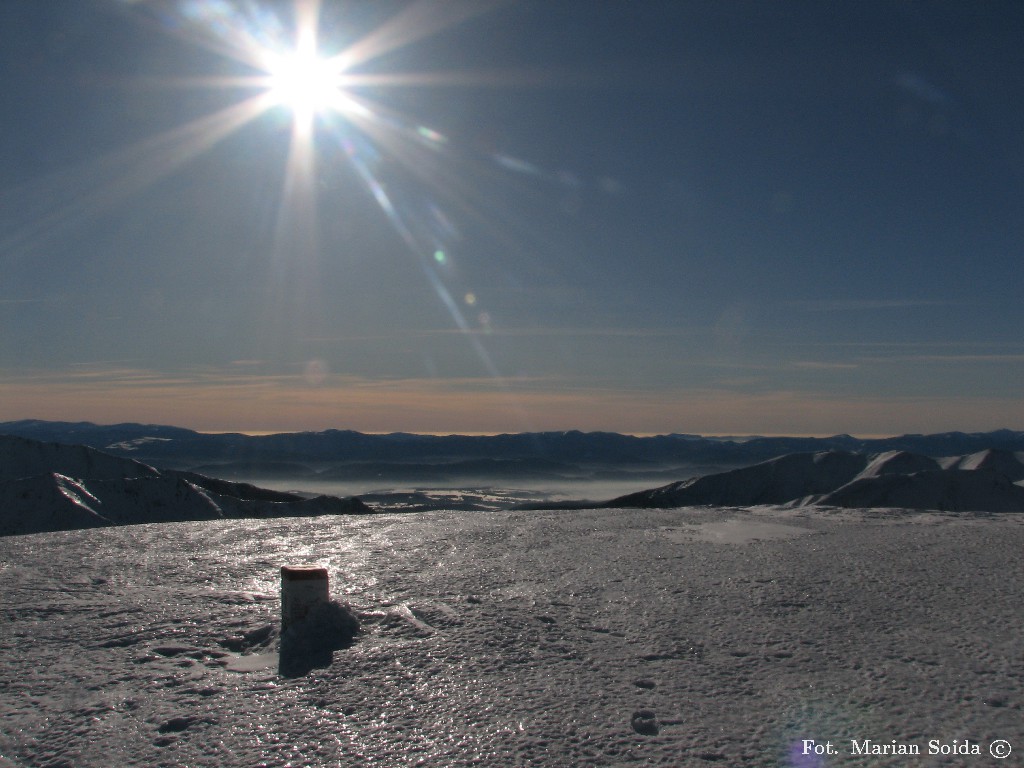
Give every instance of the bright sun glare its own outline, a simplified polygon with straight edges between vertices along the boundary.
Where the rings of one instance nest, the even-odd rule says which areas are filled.
[[[269,90],[274,103],[284,106],[292,110],[298,120],[305,120],[328,109],[338,107],[340,74],[334,60],[322,58],[310,50],[298,50],[289,54],[277,56],[269,67]]]

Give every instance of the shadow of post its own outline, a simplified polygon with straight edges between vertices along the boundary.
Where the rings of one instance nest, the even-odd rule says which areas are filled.
[[[281,635],[278,673],[286,677],[302,677],[314,669],[331,665],[334,651],[352,647],[359,630],[359,620],[349,608],[334,601],[329,601],[316,606],[303,620],[291,624]]]

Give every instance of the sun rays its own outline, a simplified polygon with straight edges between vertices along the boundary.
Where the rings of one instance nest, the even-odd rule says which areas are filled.
[[[453,173],[438,173],[438,154],[448,148],[447,136],[395,112],[366,94],[422,80],[420,74],[389,73],[368,75],[353,71],[394,50],[440,32],[501,3],[417,2],[349,44],[321,33],[321,0],[296,0],[292,3],[224,0],[173,0],[163,4],[127,3],[122,11],[143,26],[155,29],[190,46],[214,53],[228,64],[205,76],[190,74],[159,76],[148,74],[122,81],[124,87],[171,94],[186,91],[225,94],[220,107],[163,131],[24,185],[17,196],[19,210],[9,212],[17,225],[7,232],[2,244],[8,252],[30,253],[56,237],[63,237],[75,227],[110,212],[202,156],[249,125],[261,120],[288,123],[286,159],[280,173],[275,250],[293,260],[316,261],[317,173],[324,173],[317,143],[333,158],[344,158],[399,237],[423,265],[434,265],[433,253],[450,251],[453,229],[438,199],[451,192],[438,190],[436,185],[453,181]],[[379,173],[383,158],[421,189],[416,205],[405,204],[411,195],[397,191]],[[438,292],[443,304],[452,304],[444,292]],[[268,144],[266,157],[280,155]]]
[[[485,226],[498,237],[503,215],[489,191],[496,175],[511,171],[489,149],[481,150],[392,104],[387,88],[479,85],[498,86],[494,73],[390,72],[382,56],[419,42],[499,6],[502,2],[417,2],[362,35],[344,29],[337,8],[312,0],[273,3],[258,0],[169,0],[165,3],[133,2],[122,9],[129,18],[182,44],[181,71],[147,72],[111,84],[173,100],[186,93],[178,125],[159,125],[154,133],[32,182],[8,217],[15,224],[0,243],[12,258],[27,258],[52,242],[71,239],[78,229],[128,209],[134,199],[203,161],[234,157],[234,167],[266,166],[265,177],[279,186],[265,193],[275,206],[265,220],[251,223],[268,234],[257,271],[268,282],[260,292],[267,324],[254,341],[259,353],[291,364],[292,350],[318,326],[328,294],[321,278],[329,256],[347,246],[329,240],[332,222],[352,216],[351,196],[331,193],[347,184],[372,201],[411,269],[421,275],[422,302],[440,309],[464,339],[483,374],[519,409],[518,402],[490,354],[485,336],[493,324],[485,286],[472,284],[461,240],[465,226]],[[243,132],[248,135],[224,153],[212,152]],[[189,72],[188,54],[203,53]],[[225,175],[223,188],[228,195],[234,178]]]

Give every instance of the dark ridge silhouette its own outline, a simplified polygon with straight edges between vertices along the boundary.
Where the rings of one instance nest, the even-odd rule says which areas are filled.
[[[28,534],[49,531],[161,522],[371,513],[375,511],[356,498],[312,497],[258,488],[249,484],[220,480],[189,472],[158,470],[134,460],[109,455],[88,447],[39,442],[25,438],[0,435],[0,535]]]
[[[953,432],[930,435],[908,435],[879,439],[859,439],[846,434],[822,438],[769,437],[737,438],[709,438],[688,434],[671,434],[643,437],[604,432],[563,431],[475,436],[455,435],[365,434],[349,430],[332,430],[253,436],[234,433],[206,434],[176,427],[138,424],[97,425],[86,422],[50,422],[30,420],[0,423],[0,433],[41,440],[84,445],[167,469],[201,469],[203,474],[233,477],[260,475],[307,477],[313,472],[331,471],[343,479],[362,471],[399,478],[409,463],[423,463],[453,476],[472,476],[486,470],[511,474],[518,468],[534,472],[595,477],[607,472],[649,474],[676,469],[678,478],[695,467],[716,471],[741,467],[787,454],[838,451],[871,454],[900,451],[932,457],[958,456],[987,450],[1024,451],[1024,432],[1005,430],[982,433]],[[497,462],[488,469],[487,460]]]

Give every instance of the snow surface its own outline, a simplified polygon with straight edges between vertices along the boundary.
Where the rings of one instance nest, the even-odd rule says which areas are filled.
[[[0,766],[18,766],[559,766],[1018,765],[1024,744],[1024,613],[1020,609],[1024,516],[757,507],[705,509],[458,512],[163,524],[49,533],[0,539],[0,577],[4,585],[0,639]],[[278,673],[279,566],[316,563],[329,568],[333,597],[351,607],[362,627],[353,644],[328,653],[323,663],[287,677]],[[925,756],[858,758],[847,755],[849,739],[918,743]],[[981,744],[982,758],[927,757],[930,739]],[[800,751],[801,739],[831,740],[843,752],[829,763]],[[1002,764],[987,757],[993,739],[1009,740],[1016,751]]]

